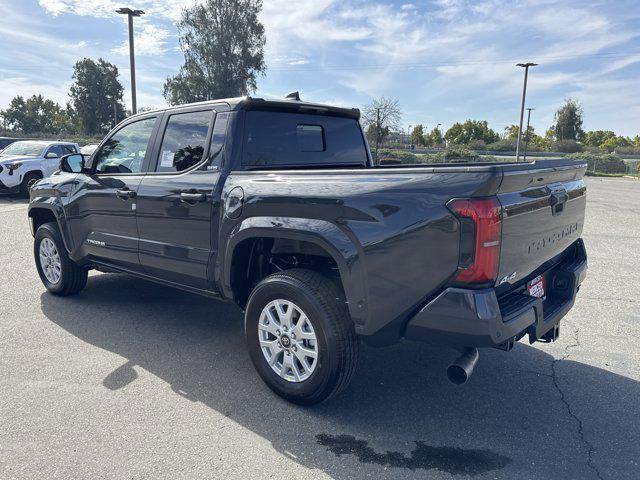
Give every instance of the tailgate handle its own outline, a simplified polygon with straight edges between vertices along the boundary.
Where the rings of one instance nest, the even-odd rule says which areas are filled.
[[[557,215],[561,214],[564,210],[564,205],[567,201],[569,197],[566,192],[558,192],[556,193],[552,193],[549,200],[549,203],[551,207],[553,215]]]

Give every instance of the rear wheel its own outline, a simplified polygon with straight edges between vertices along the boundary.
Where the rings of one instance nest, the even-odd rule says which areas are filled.
[[[65,296],[76,294],[82,290],[86,285],[88,273],[87,269],[80,267],[69,258],[57,225],[53,223],[45,223],[39,227],[36,233],[34,243],[34,255],[37,269],[40,277],[47,290],[56,295]]]
[[[358,355],[358,341],[341,292],[330,280],[313,271],[294,269],[271,275],[258,284],[249,298],[245,316],[245,335],[251,358],[260,376],[274,392],[291,402],[304,405],[319,403],[336,395],[347,387],[354,373]]]
[[[28,197],[31,188],[38,180],[42,179],[42,174],[35,172],[28,172],[24,177],[22,182],[20,186],[20,194],[23,196]]]

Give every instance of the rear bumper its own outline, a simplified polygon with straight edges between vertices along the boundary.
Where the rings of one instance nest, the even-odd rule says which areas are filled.
[[[536,274],[544,274],[547,286],[545,300],[527,295],[524,284],[499,297],[494,288],[476,290],[459,288],[447,288],[408,322],[404,337],[411,340],[428,341],[468,347],[498,347],[508,349],[516,341],[528,334],[530,342],[555,339],[559,322],[573,306],[580,285],[586,276],[587,264],[586,252],[582,240],[578,240],[565,251],[556,265]]]

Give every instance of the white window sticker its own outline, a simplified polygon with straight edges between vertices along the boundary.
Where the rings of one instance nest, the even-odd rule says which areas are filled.
[[[163,152],[162,150],[161,161],[161,167],[173,167],[174,153],[173,151],[168,150],[164,150]]]

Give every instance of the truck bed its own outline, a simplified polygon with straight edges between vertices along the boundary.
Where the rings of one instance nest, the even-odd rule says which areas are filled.
[[[242,218],[258,218],[274,232],[299,230],[327,241],[338,252],[342,277],[351,315],[360,334],[371,335],[391,331],[391,336],[400,335],[405,321],[452,282],[457,272],[460,249],[459,222],[446,205],[451,199],[497,196],[505,205],[499,281],[505,275],[517,272],[508,282],[518,282],[580,235],[584,216],[584,187],[582,180],[587,164],[569,159],[559,159],[521,163],[443,164],[424,166],[397,166],[346,168],[255,169],[230,173],[225,185],[225,193],[239,186],[245,194],[241,217],[221,230],[221,239],[232,229],[243,229]],[[566,210],[561,216],[552,216],[549,198],[562,186],[573,195]],[[553,244],[542,249],[531,247],[531,253],[523,255],[532,244],[564,227],[574,225],[573,230]]]

